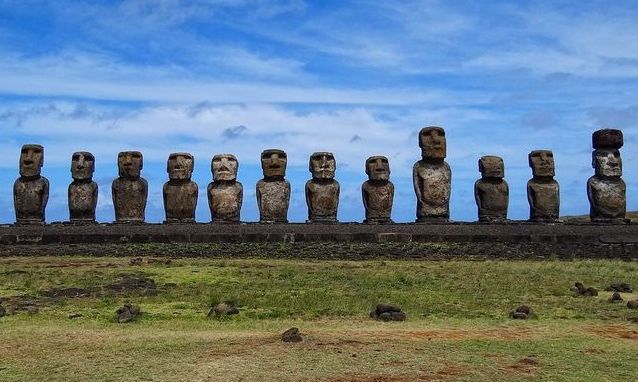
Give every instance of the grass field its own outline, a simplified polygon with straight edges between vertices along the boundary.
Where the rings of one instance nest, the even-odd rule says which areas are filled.
[[[638,325],[627,320],[638,315],[624,305],[609,303],[604,287],[613,282],[625,282],[638,287],[638,263],[614,261],[357,261],[307,261],[250,259],[174,259],[169,266],[160,262],[131,265],[128,258],[31,257],[27,258],[0,258],[0,300],[9,313],[0,319],[0,381],[188,381],[211,380],[238,381],[453,381],[635,381],[638,364]],[[399,304],[408,315],[407,322],[378,323],[367,316],[378,301]],[[115,323],[114,311],[125,302],[140,304],[143,314],[138,321],[126,324]],[[232,299],[241,309],[237,316],[214,319],[205,317],[211,304]],[[508,311],[521,304],[531,305],[538,317],[527,321],[509,320]],[[599,297],[575,297],[569,289],[576,280],[600,289]],[[281,343],[280,333],[295,325],[304,335],[303,343]],[[39,309],[35,315],[20,310],[34,305]],[[624,301],[637,298],[636,294],[623,294]],[[69,319],[69,314],[82,314],[81,318]]]

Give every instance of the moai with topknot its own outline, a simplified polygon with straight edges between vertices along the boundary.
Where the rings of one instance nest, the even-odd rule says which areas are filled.
[[[262,152],[261,157],[261,164],[264,178],[257,182],[256,189],[256,194],[257,202],[260,214],[260,223],[288,223],[287,216],[291,191],[291,187],[289,182],[285,178],[287,162],[287,156],[284,151],[275,149],[270,149]]]
[[[167,172],[170,180],[163,185],[163,196],[166,219],[166,223],[195,223],[195,213],[198,196],[198,185],[191,180],[194,167],[194,157],[189,153],[170,153],[167,163]]]
[[[417,222],[449,222],[449,205],[451,189],[451,171],[449,165],[445,162],[446,152],[446,136],[443,128],[431,126],[421,129],[419,133],[419,144],[422,154],[422,159],[414,164],[413,171],[413,182],[417,200]]]
[[[315,152],[310,156],[309,163],[309,170],[312,175],[312,179],[308,181],[305,186],[305,194],[308,211],[308,223],[337,223],[337,212],[339,200],[340,186],[338,182],[334,179],[336,170],[336,162],[333,154],[328,152]]]
[[[503,222],[507,220],[507,215],[509,196],[509,190],[507,182],[504,179],[504,164],[502,158],[495,156],[482,156],[478,163],[482,177],[475,182],[474,190],[475,198],[478,209],[479,222]]]
[[[243,187],[241,183],[237,181],[238,163],[237,158],[231,154],[218,154],[213,157],[211,164],[211,169],[213,176],[213,181],[208,186],[207,191],[209,207],[211,212],[211,221],[218,223],[238,223],[240,220],[240,211],[242,206],[243,196]]]
[[[394,190],[394,184],[389,180],[390,174],[390,169],[388,159],[384,156],[372,156],[367,159],[365,169],[369,179],[362,184],[362,197],[365,210],[365,218],[364,223],[371,224],[377,224],[392,223],[391,214],[393,204]]]
[[[530,167],[532,168],[533,178],[527,182],[527,196],[530,207],[530,221],[539,222],[554,222],[558,220],[559,216],[560,197],[559,194],[559,183],[554,179],[555,171],[555,166],[553,154],[551,150],[536,150],[529,153],[528,158]]]
[[[626,185],[622,178],[622,162],[619,150],[623,145],[623,135],[620,130],[612,129],[604,129],[594,132],[592,137],[593,143],[592,165],[595,170],[595,175],[590,178],[587,183],[587,191],[590,204],[590,217],[592,222],[613,223],[624,222],[626,211]]]
[[[47,179],[41,175],[41,170],[44,160],[44,146],[33,144],[22,145],[20,157],[19,166],[20,177],[15,181],[13,190],[14,206],[17,224],[43,224],[45,220],[45,210],[49,195],[49,183]]]
[[[88,223],[95,223],[95,219],[98,194],[98,185],[92,179],[95,168],[95,159],[92,153],[86,152],[76,152],[72,155],[71,166],[71,172],[73,180],[68,189],[68,201],[70,218],[70,222],[79,224]]]
[[[148,194],[148,182],[140,175],[143,168],[143,156],[141,152],[137,151],[126,151],[118,153],[118,171],[119,177],[112,182],[112,196],[115,212],[115,223],[143,223],[145,219],[145,211]]]

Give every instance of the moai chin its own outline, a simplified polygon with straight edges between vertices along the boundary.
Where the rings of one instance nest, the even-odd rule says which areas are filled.
[[[165,223],[194,223],[198,194],[198,187],[196,183],[191,180],[192,174],[194,167],[194,157],[188,153],[173,153],[169,155],[167,163],[167,172],[170,180],[163,185],[163,195],[166,218]]]
[[[592,138],[594,150],[592,154],[592,166],[595,170],[595,175],[590,178],[587,183],[587,189],[590,206],[590,217],[592,222],[613,223],[621,223],[625,221],[626,209],[626,185],[622,178],[622,163],[619,150],[623,145],[623,135],[620,130],[612,129],[604,129],[594,132]]]
[[[362,197],[365,210],[365,218],[364,223],[371,224],[375,224],[392,223],[391,214],[393,204],[394,188],[393,182],[389,181],[390,173],[390,169],[388,159],[384,156],[371,156],[366,161],[365,170],[369,179],[362,184]]]
[[[95,216],[98,194],[98,184],[92,180],[95,167],[95,159],[92,153],[86,152],[76,152],[72,155],[71,166],[71,172],[73,180],[68,189],[68,200],[70,219],[70,223],[95,223]]]
[[[312,174],[312,179],[308,181],[305,186],[305,191],[306,201],[308,208],[308,222],[313,223],[337,223],[337,212],[339,200],[340,186],[338,182],[334,179],[336,170],[336,162],[333,154],[328,152],[315,152],[310,156],[309,165],[309,170]]]
[[[451,171],[449,165],[445,162],[446,152],[446,140],[444,128],[432,126],[421,129],[419,133],[419,143],[422,153],[422,159],[415,163],[413,169],[413,184],[417,199],[416,222],[449,222],[449,205],[451,189]]]
[[[14,202],[14,206],[17,224],[43,224],[45,220],[45,210],[49,195],[49,183],[47,179],[41,175],[41,170],[44,160],[44,146],[33,144],[22,145],[19,163],[19,171],[20,177],[15,181],[13,190]]]
[[[530,221],[541,222],[556,222],[559,218],[559,208],[560,204],[559,185],[557,181],[553,178],[555,174],[555,166],[553,154],[551,150],[536,150],[529,153],[528,157],[529,165],[532,169],[533,178],[527,182],[527,196],[530,207]]]
[[[114,180],[112,184],[112,196],[115,212],[116,223],[142,223],[145,219],[145,211],[148,193],[148,184],[146,180],[140,176],[143,168],[143,156],[141,152],[137,151],[125,151],[118,154],[118,169],[119,177]]]
[[[479,170],[482,175],[481,179],[477,180],[474,187],[475,201],[477,202],[479,222],[503,222],[507,220],[507,213],[509,197],[509,190],[508,185],[504,179],[504,164],[502,158],[495,156],[482,156],[479,161]]]
[[[236,180],[239,165],[236,157],[231,154],[219,154],[214,156],[211,162],[211,169],[213,176],[213,181],[208,186],[207,191],[209,206],[211,213],[211,220],[214,222],[229,223],[238,223],[240,220],[240,214],[243,198],[243,187],[241,183]]]
[[[290,183],[285,178],[287,162],[287,156],[284,151],[276,149],[269,149],[261,152],[261,164],[264,178],[258,181],[256,187],[256,194],[257,202],[260,214],[260,223],[288,223],[287,216],[291,190]]]

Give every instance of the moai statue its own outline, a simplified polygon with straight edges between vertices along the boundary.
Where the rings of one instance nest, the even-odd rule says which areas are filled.
[[[211,218],[213,222],[229,223],[238,223],[240,220],[240,214],[243,198],[243,187],[241,183],[237,181],[238,162],[235,156],[230,154],[218,154],[213,157],[211,164],[211,169],[213,176],[213,181],[208,186],[207,191],[209,206],[211,213]]]
[[[421,129],[419,133],[419,143],[422,153],[422,159],[414,164],[413,171],[413,182],[417,200],[417,222],[449,222],[449,205],[451,189],[451,171],[449,165],[445,162],[446,152],[446,143],[445,132],[443,128],[431,126]]]
[[[308,208],[308,222],[313,223],[337,223],[337,212],[339,200],[340,187],[339,183],[335,180],[336,162],[332,153],[326,152],[315,152],[310,156],[309,165],[309,170],[312,174],[312,179],[308,181],[305,186],[305,195]]]
[[[42,145],[28,144],[22,146],[20,156],[19,169],[20,177],[15,181],[13,191],[16,220],[17,224],[43,224],[45,220],[45,210],[49,194],[49,183],[47,179],[41,175],[41,169],[43,165],[44,157],[44,149]]]
[[[530,207],[530,221],[541,222],[554,222],[558,220],[560,203],[558,182],[553,178],[555,174],[555,168],[553,154],[551,150],[536,150],[529,153],[528,158],[530,167],[532,168],[533,178],[528,181],[527,186],[527,196]]]
[[[288,223],[287,216],[291,190],[290,183],[284,179],[286,171],[287,160],[287,156],[284,151],[275,149],[270,149],[262,152],[261,157],[261,162],[264,178],[258,181],[256,188],[256,192],[257,202],[260,214],[260,223]]]
[[[504,164],[502,158],[495,156],[483,156],[479,161],[479,170],[483,176],[475,182],[474,190],[475,198],[478,208],[479,222],[502,222],[507,220],[507,213],[509,197],[509,190],[508,185],[504,179]]]
[[[198,195],[198,187],[196,183],[191,180],[192,174],[194,167],[194,159],[192,155],[188,153],[173,153],[169,155],[167,163],[167,170],[170,180],[163,185],[163,195],[166,218],[166,223],[191,223],[195,222],[195,213]]]
[[[112,197],[115,210],[116,223],[142,223],[145,219],[145,211],[148,193],[148,184],[146,180],[140,176],[143,168],[143,157],[141,152],[135,151],[126,151],[118,153],[118,167],[119,177],[114,180],[112,184]]]
[[[394,190],[394,184],[389,180],[390,174],[390,169],[388,159],[384,156],[372,156],[367,159],[365,171],[369,179],[362,184],[362,196],[365,209],[365,218],[364,223],[375,224],[392,223],[391,216],[391,212],[393,204]]]
[[[76,152],[72,155],[71,168],[71,172],[73,180],[68,189],[68,203],[71,223],[94,223],[98,194],[98,184],[92,180],[95,167],[95,160],[94,155],[88,152]]]
[[[590,178],[587,183],[587,189],[590,206],[590,217],[593,222],[602,222],[606,223],[623,222],[626,214],[626,186],[622,178],[622,163],[619,150],[623,145],[623,135],[620,130],[610,129],[603,129],[593,133],[593,144],[592,165],[595,170],[595,175]]]

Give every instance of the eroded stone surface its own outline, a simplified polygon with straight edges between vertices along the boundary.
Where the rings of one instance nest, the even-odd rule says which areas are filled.
[[[240,221],[240,214],[243,198],[243,187],[241,183],[236,180],[239,163],[233,154],[218,154],[213,157],[211,164],[211,169],[213,176],[213,181],[208,186],[207,191],[209,206],[211,213],[211,218],[213,222],[236,223]]]
[[[394,184],[389,180],[390,174],[390,169],[388,159],[384,156],[371,156],[366,161],[366,173],[369,179],[362,184],[362,197],[365,210],[365,218],[364,223],[372,224],[379,223],[392,223],[391,214],[393,204],[394,190]]]
[[[118,169],[119,177],[114,180],[112,184],[112,195],[115,212],[115,218],[117,223],[144,222],[145,218],[145,211],[148,193],[148,185],[147,180],[141,177],[141,171],[143,168],[143,156],[141,152],[135,151],[127,151],[118,153]]]
[[[478,207],[478,213],[479,221],[484,222],[501,222],[507,220],[507,213],[509,197],[509,190],[508,185],[504,179],[504,164],[502,158],[495,156],[483,156],[479,161],[479,170],[482,174],[482,178],[476,181],[474,188],[475,199]]]
[[[334,178],[336,170],[336,162],[332,153],[326,152],[315,152],[310,157],[309,166],[309,170],[312,174],[312,179],[307,182],[305,186],[305,192],[308,209],[308,222],[315,223],[332,223],[337,222],[337,212],[339,201],[340,185]]]
[[[68,189],[68,200],[70,219],[71,223],[95,223],[95,212],[97,204],[98,192],[98,184],[92,180],[95,167],[95,158],[90,152],[76,152],[72,155],[71,168],[71,172],[73,180]]]
[[[258,181],[256,188],[256,195],[260,216],[260,223],[288,223],[287,216],[291,190],[290,183],[285,178],[287,162],[287,156],[284,151],[275,149],[270,149],[262,152],[261,157],[261,164],[264,178]]]
[[[446,144],[445,131],[439,127],[425,127],[419,133],[419,145],[422,151],[422,159],[414,164],[413,171],[413,183],[417,199],[417,222],[443,222],[449,220],[449,205],[451,190],[451,171],[449,165],[443,160],[446,156]]]
[[[555,165],[552,151],[548,150],[535,150],[530,153],[528,157],[530,166],[534,177],[527,182],[527,196],[530,207],[530,220],[540,222],[552,222],[558,220],[560,203],[559,184],[554,178],[555,172]]]
[[[17,224],[43,224],[45,219],[45,210],[49,195],[49,183],[47,179],[41,175],[41,170],[44,160],[44,146],[33,144],[22,145],[19,164],[20,177],[15,181],[13,191],[16,220]]]
[[[623,143],[623,136],[621,130],[607,129],[595,131],[592,136],[594,149],[592,156],[592,166],[595,170],[595,175],[590,178],[587,183],[587,191],[590,204],[590,217],[593,222],[623,222],[626,214],[626,185],[622,178],[622,162],[619,151]]]
[[[198,187],[196,183],[191,180],[192,174],[194,167],[194,159],[192,155],[188,153],[173,153],[169,155],[167,163],[167,170],[169,177],[169,181],[164,184],[163,189],[164,205],[167,223],[190,223],[195,222],[195,212],[197,203],[198,191]]]

